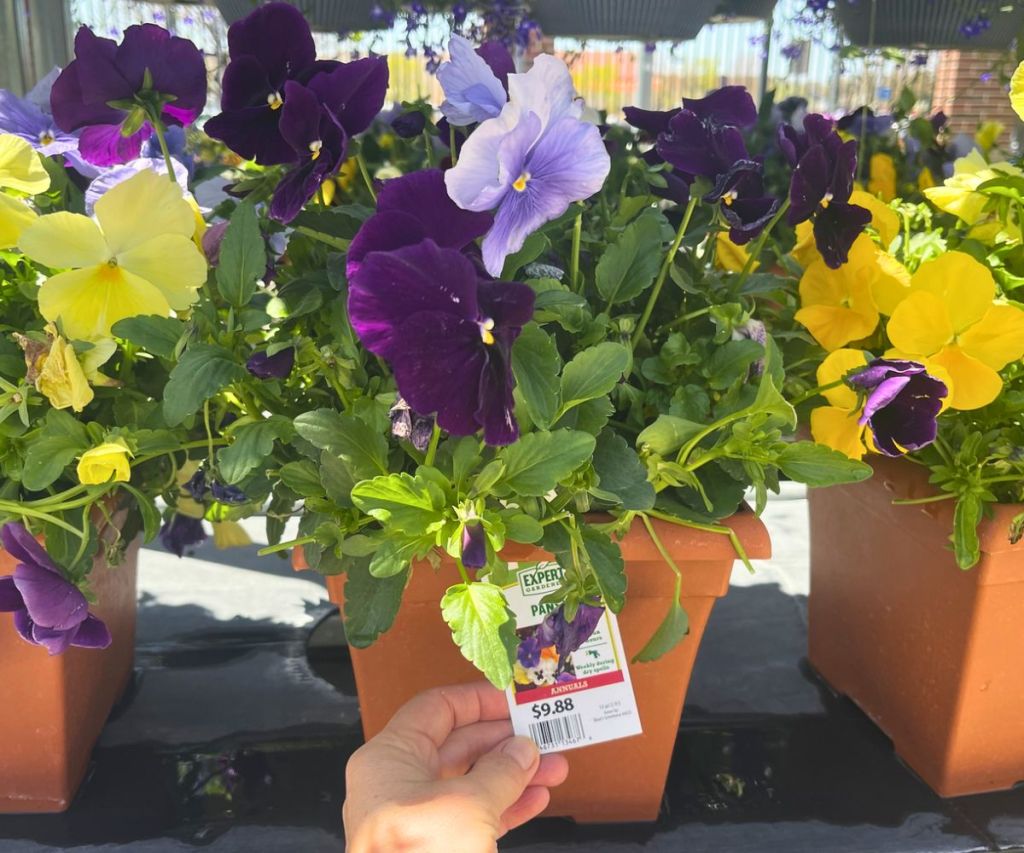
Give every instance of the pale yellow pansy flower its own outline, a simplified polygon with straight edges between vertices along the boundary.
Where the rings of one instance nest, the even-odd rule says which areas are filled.
[[[952,381],[949,403],[955,409],[976,409],[991,403],[1003,389],[999,371],[1009,363],[1024,356],[1024,311],[1013,305],[995,302],[996,288],[990,269],[963,252],[950,252],[934,260],[924,263],[911,278],[910,293],[894,310],[887,327],[888,337],[897,351],[914,360],[927,359],[947,372]]]
[[[1005,128],[1001,122],[995,121],[986,121],[980,125],[974,135],[974,139],[979,148],[986,154],[996,145]]]
[[[897,196],[897,177],[895,163],[890,155],[879,151],[871,156],[869,166],[869,173],[868,192],[873,196],[880,199],[884,202],[891,202]]]
[[[989,199],[986,195],[976,192],[977,187],[987,181],[1003,176],[1024,176],[1024,172],[1007,162],[989,164],[977,149],[973,149],[971,153],[954,161],[954,174],[940,186],[925,189],[924,194],[937,208],[954,215],[969,225],[974,225],[982,216]]]
[[[719,231],[716,236],[715,262],[718,267],[727,271],[736,272],[742,272],[749,258],[749,253],[746,247],[736,244],[731,240],[727,231]],[[756,271],[760,265],[760,261],[755,261],[751,267],[751,271]]]
[[[21,199],[5,194],[2,190],[9,189],[32,195],[44,192],[49,188],[50,179],[37,153],[28,142],[12,134],[0,134],[0,249],[7,249],[16,245],[22,232],[38,218],[36,212]]]
[[[44,281],[39,290],[39,310],[47,320],[59,323],[69,339],[94,340],[110,336],[113,324],[128,317],[152,314],[167,316],[173,311],[185,311],[195,302],[197,289],[204,283],[207,271],[206,260],[192,239],[196,226],[193,212],[177,184],[150,170],[145,170],[112,188],[95,203],[95,220],[80,214],[59,212],[40,217],[22,233],[18,247],[31,259],[50,268],[63,270]]]
[[[77,474],[80,482],[84,485],[93,485],[111,482],[129,482],[131,474],[129,458],[133,455],[123,439],[118,438],[111,441],[103,443],[87,451],[80,457],[77,467]]]
[[[220,550],[236,547],[245,547],[252,544],[252,540],[242,525],[234,521],[212,521],[214,543],[216,548]]]

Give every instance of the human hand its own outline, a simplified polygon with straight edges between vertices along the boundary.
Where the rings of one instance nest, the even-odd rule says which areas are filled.
[[[484,682],[433,689],[421,694],[402,707],[383,730],[352,755],[346,769],[346,796],[343,811],[348,853],[482,853],[495,850],[497,838],[538,815],[550,801],[550,788],[565,781],[569,762],[559,753],[540,756],[531,739],[513,736],[505,694]]]

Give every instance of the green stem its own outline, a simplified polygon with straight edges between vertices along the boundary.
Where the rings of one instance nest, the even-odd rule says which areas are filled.
[[[741,272],[733,287],[737,293],[749,276],[755,263],[758,259],[772,230],[789,208],[790,202],[788,196],[775,215],[769,222],[752,248]]]
[[[708,314],[711,310],[711,306],[707,306],[687,313],[679,317],[667,324],[662,328],[666,330],[675,328],[682,325],[689,320]]]
[[[47,522],[63,529],[81,538],[84,534],[80,530],[61,519],[48,513],[29,508],[17,503],[5,501],[0,501],[0,512],[14,516],[23,516]]]
[[[457,156],[456,135],[455,127],[449,124],[449,135],[450,155],[453,167],[457,165],[458,155]]]
[[[441,431],[436,421],[433,426],[432,433],[424,461],[424,465],[428,467],[433,466],[439,442]]]
[[[177,185],[177,181],[172,160],[166,141],[163,123],[159,116],[155,116],[150,112],[149,118],[152,125],[160,147],[168,172],[168,177],[173,184]]]
[[[256,553],[260,556],[263,556],[282,551],[298,546],[315,542],[317,537],[309,535],[301,537],[291,540],[262,548]]]
[[[464,584],[470,585],[472,582],[464,566],[461,558],[456,558],[455,561]]]
[[[579,281],[579,274],[581,243],[583,210],[582,205],[574,221],[570,262],[570,286],[577,294],[581,289]]]
[[[373,201],[375,205],[377,201],[377,196],[373,186],[371,178],[361,152],[356,155],[358,167]]]
[[[341,238],[337,238],[314,230],[306,226],[297,226],[295,230],[304,235],[340,251],[347,251],[350,241]]]
[[[204,402],[203,411],[203,421],[207,440],[208,464],[213,467],[214,461],[214,451],[212,430],[210,425],[209,398]]]
[[[674,524],[692,529],[724,535],[728,537],[737,555],[751,574],[755,572],[754,568],[750,561],[742,544],[734,530],[724,525],[705,524],[687,521],[663,512],[651,509],[647,511],[647,515]]]
[[[424,130],[423,135],[426,157],[428,167],[433,168],[435,165],[434,154],[431,135]]]
[[[647,514],[642,512],[637,514],[644,525],[656,548],[666,562],[677,578],[677,585],[682,576],[681,571],[665,547],[653,526]]]
[[[668,276],[676,255],[688,228],[699,197],[693,194],[688,204],[677,232],[669,251],[666,256],[640,319],[631,339],[631,346],[634,351],[642,336],[647,323],[652,313],[663,286]]]
[[[891,503],[894,505],[904,506],[925,504],[955,499],[958,496],[954,494],[942,494],[913,499],[894,499]]]
[[[843,385],[845,380],[841,378],[832,382],[810,389],[790,402],[794,407],[824,392]]]

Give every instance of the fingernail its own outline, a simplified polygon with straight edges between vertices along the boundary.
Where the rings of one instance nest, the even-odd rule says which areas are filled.
[[[538,758],[538,751],[533,741],[526,737],[518,736],[512,738],[505,743],[502,748],[503,752],[511,757],[523,770],[530,770]]]

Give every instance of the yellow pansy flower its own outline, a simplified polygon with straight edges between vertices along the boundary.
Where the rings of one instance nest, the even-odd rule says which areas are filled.
[[[359,173],[358,166],[358,159],[355,157],[349,157],[342,165],[335,180],[340,188],[347,191]]]
[[[727,271],[736,272],[742,271],[749,258],[749,253],[746,247],[738,245],[731,240],[727,231],[719,231],[716,236],[715,262],[718,267]],[[760,265],[760,261],[754,261],[750,271],[756,271]]]
[[[879,320],[879,312],[872,292],[879,278],[885,275],[877,260],[879,251],[867,234],[862,234],[851,247],[848,263],[835,270],[828,267],[822,259],[815,261],[806,269],[799,283],[799,290],[802,306],[795,316],[796,320],[805,326],[825,350],[835,350],[850,342],[864,338],[874,332]]]
[[[947,372],[952,382],[949,399],[950,407],[958,409],[977,409],[995,400],[1003,386],[998,372],[1007,364],[1024,356],[1024,311],[1012,305],[995,302],[996,286],[989,269],[964,252],[951,252],[923,264],[911,278],[909,295],[895,308],[887,327],[888,337],[897,351],[914,360],[927,359]]]
[[[975,191],[979,185],[989,180],[1003,176],[1024,176],[1024,172],[1007,162],[989,164],[977,149],[973,149],[967,156],[957,159],[954,163],[954,174],[941,185],[924,190],[924,195],[939,209],[954,215],[969,225],[975,224],[983,214],[988,197]]]
[[[1011,78],[1010,85],[1010,98],[1011,106],[1019,117],[1024,121],[1024,61],[1018,65],[1018,66]]]
[[[244,547],[252,544],[252,540],[242,525],[234,521],[213,521],[212,526],[215,547],[220,550],[235,547]]]
[[[813,263],[821,259],[820,254],[817,249],[813,228],[812,220],[806,220],[796,225],[795,230],[796,241],[791,254],[805,270]]]
[[[877,232],[883,247],[888,248],[901,230],[899,215],[889,206],[862,189],[857,189],[851,194],[850,203],[867,209],[872,217],[870,224]],[[807,220],[798,224],[795,229],[796,242],[790,254],[806,269],[821,257],[817,249],[811,220]]]
[[[919,174],[917,181],[918,189],[922,191],[929,189],[936,186],[936,182],[933,174],[929,167],[924,167]]]
[[[50,179],[38,155],[28,142],[12,134],[0,134],[0,249],[7,249],[16,245],[23,230],[38,218],[36,212],[22,200],[5,194],[2,190],[11,189],[32,195],[44,192],[49,188]]]
[[[820,392],[830,404],[811,410],[811,433],[815,441],[843,453],[852,459],[861,460],[870,447],[865,440],[867,428],[857,423],[861,413],[856,392],[844,383]],[[853,370],[867,366],[868,361],[863,351],[845,348],[832,351],[817,368],[817,381],[820,386],[826,386],[839,381]]]
[[[336,195],[337,187],[335,180],[329,178],[321,184],[318,195],[318,200],[321,200],[325,206],[331,206]]]
[[[133,455],[123,440],[119,438],[112,441],[103,443],[85,452],[80,459],[77,468],[77,474],[80,482],[84,485],[104,484],[110,482],[129,482],[131,473],[129,459]]]
[[[868,192],[886,203],[891,201],[897,196],[897,179],[895,163],[889,154],[878,152],[871,156],[869,166],[869,172]]]
[[[974,140],[984,153],[988,153],[996,144],[1005,129],[1004,125],[997,121],[988,121],[982,123],[979,127],[974,136]]]
[[[190,308],[207,274],[206,260],[192,239],[197,224],[179,186],[150,170],[145,170],[112,188],[95,203],[95,220],[80,214],[58,212],[41,217],[22,232],[18,246],[30,259],[51,268],[68,270],[49,277],[39,288],[39,310],[48,321],[59,322],[70,339],[93,340],[110,336],[112,325],[123,318],[146,314],[167,315]]]

